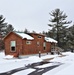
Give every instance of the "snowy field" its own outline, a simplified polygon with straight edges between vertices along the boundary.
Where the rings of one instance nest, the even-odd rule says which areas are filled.
[[[12,57],[14,56],[6,56],[5,57],[4,52],[0,52],[0,75],[1,75],[1,73],[9,72],[14,69],[16,69],[22,67],[26,67],[26,65],[38,62],[40,62],[46,59],[49,59],[54,58],[51,60],[47,60],[50,62],[52,63],[49,63],[38,66],[35,66],[35,68],[40,68],[42,71],[44,67],[45,68],[52,66],[59,65],[61,66],[59,66],[54,68],[42,74],[43,75],[74,75],[74,71],[73,73],[74,67],[74,53],[69,52],[63,53],[62,52],[63,56],[57,55],[49,55],[51,54],[46,55],[46,54],[40,58],[37,56],[30,56],[26,58],[21,59],[15,58]],[[28,68],[17,72],[11,75],[28,75],[30,73],[35,71],[37,69],[30,68]]]

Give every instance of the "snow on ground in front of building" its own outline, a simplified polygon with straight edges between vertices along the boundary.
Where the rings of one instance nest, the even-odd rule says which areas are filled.
[[[57,57],[54,59],[50,61],[53,62],[60,62],[64,64],[60,66],[49,71],[43,74],[44,75],[50,75],[48,74],[53,75],[74,75],[74,71],[73,73],[74,67],[74,53],[68,52],[62,54],[66,55],[67,56],[61,57]]]
[[[23,71],[18,72],[11,75],[27,75],[32,72],[36,70],[34,69],[28,68],[30,69],[27,69]]]
[[[7,55],[3,58],[8,59],[14,58],[13,57],[13,55]]]
[[[74,75],[74,62],[73,64],[65,68],[64,68],[55,74],[56,75]]]
[[[44,73],[43,75],[74,75],[73,68],[74,70],[74,53],[68,52],[62,54],[66,56],[62,56],[62,57],[59,55],[52,55],[48,54],[50,55],[45,55],[40,58],[37,56],[30,56],[26,58],[20,59],[14,58],[16,59],[12,58],[9,58],[12,56],[6,56],[5,57],[4,52],[0,52],[0,73],[6,72],[17,68],[23,67],[29,64],[30,64],[42,61],[44,59],[55,58],[49,61],[52,63],[48,63],[40,66],[36,66],[36,67],[41,68],[45,68],[49,66],[58,65],[60,64],[58,63],[62,63],[63,64],[51,70]],[[36,70],[31,68],[30,68],[28,69],[27,69],[17,72],[14,74],[12,75],[24,75],[25,74],[26,75]],[[8,58],[10,59],[7,59]]]
[[[48,59],[53,58],[59,56],[56,54],[55,55],[51,55],[50,56],[48,55],[40,57],[43,59]]]
[[[31,56],[27,58],[23,59],[13,59],[15,58],[11,59],[13,58],[9,59],[6,59],[6,56],[4,56],[4,53],[0,53],[0,73],[1,73],[14,69],[18,68],[23,67],[29,64],[42,61],[42,59],[36,56]],[[10,56],[9,55],[9,57],[10,57]]]
[[[49,64],[45,64],[40,66],[36,66],[36,68],[45,68],[49,66],[52,66],[59,65],[59,63],[47,63]]]

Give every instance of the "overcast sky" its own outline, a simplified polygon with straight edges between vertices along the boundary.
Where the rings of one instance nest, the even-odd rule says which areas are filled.
[[[19,31],[24,30],[25,30],[26,27],[29,31],[33,31],[33,30],[37,32],[48,31],[49,27],[47,24],[49,23],[50,16],[49,13],[50,12],[55,9],[58,8],[65,12],[68,16],[67,20],[71,20],[74,21],[74,0],[0,0],[0,15],[2,15],[7,19],[4,21],[8,22],[8,23],[13,25],[13,27],[17,30],[21,30]]]

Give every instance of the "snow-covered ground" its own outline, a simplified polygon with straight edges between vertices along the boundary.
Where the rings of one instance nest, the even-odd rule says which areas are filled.
[[[45,68],[49,66],[58,65],[59,65],[60,62],[61,64],[61,65],[51,70],[44,73],[42,74],[45,75],[74,75],[73,68],[74,70],[74,53],[68,52],[63,53],[64,56],[56,55],[49,55],[51,54],[45,55],[40,58],[37,56],[30,56],[26,58],[21,59],[15,58],[13,58],[13,57],[9,55],[10,56],[6,56],[5,57],[4,52],[0,52],[0,73],[2,73],[15,69],[22,67],[25,67],[26,65],[34,63],[43,61],[45,59],[54,58],[52,60],[48,60],[52,63],[43,64],[45,65],[36,66],[36,68]],[[36,70],[32,68],[28,68],[28,69],[23,70],[15,73],[11,75],[27,75],[32,72]]]

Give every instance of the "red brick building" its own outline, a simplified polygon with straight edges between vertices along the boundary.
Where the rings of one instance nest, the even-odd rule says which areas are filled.
[[[38,54],[39,52],[44,53],[52,52],[51,51],[51,45],[52,43],[47,40],[49,39],[45,39],[45,36],[41,34],[33,33],[26,34],[24,33],[11,32],[4,38],[5,48],[5,54],[8,55],[12,55],[16,56],[21,55],[25,55],[34,54]]]

